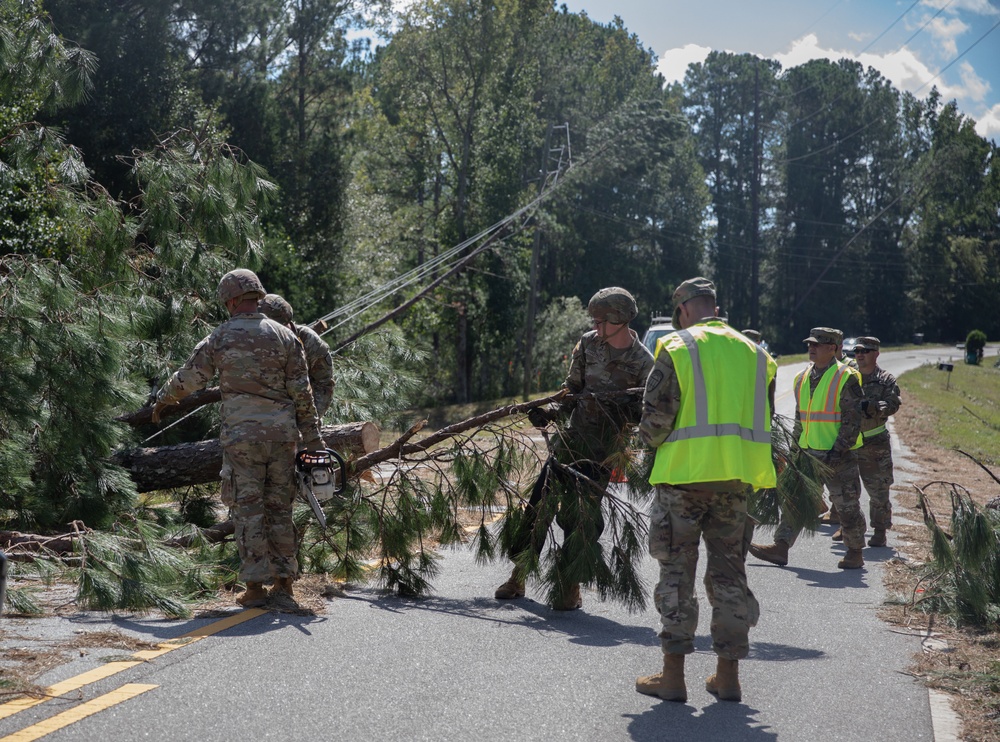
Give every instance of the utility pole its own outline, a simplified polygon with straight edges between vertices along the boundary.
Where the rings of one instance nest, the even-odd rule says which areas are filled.
[[[558,126],[548,125],[542,152],[539,174],[538,194],[539,198],[546,189],[553,187],[565,168],[572,167],[572,153],[570,139],[570,129],[568,122]],[[524,359],[522,396],[526,402],[530,395],[533,366],[532,362],[535,338],[535,317],[537,310],[540,254],[541,250],[542,230],[540,223],[536,221],[535,234],[530,271],[528,304],[523,335],[524,341]],[[552,147],[553,131],[564,130],[565,141],[555,148]],[[549,160],[555,160],[555,170],[549,171]]]
[[[535,336],[535,316],[537,309],[538,276],[540,257],[542,229],[540,222],[536,221],[535,233],[530,270],[528,305],[525,318],[524,339],[524,362],[522,396],[523,401],[528,401],[530,394],[533,365],[532,361]],[[540,196],[545,187],[547,179],[548,158],[550,154],[551,141],[553,126],[549,125],[546,131],[545,143],[543,147],[539,175],[538,193]]]

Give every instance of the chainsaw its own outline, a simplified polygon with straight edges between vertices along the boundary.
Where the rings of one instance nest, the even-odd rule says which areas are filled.
[[[346,466],[342,457],[331,449],[311,450],[300,451],[296,456],[296,477],[298,482],[300,495],[308,502],[321,528],[326,528],[326,518],[321,506],[336,495],[344,492],[347,486]]]

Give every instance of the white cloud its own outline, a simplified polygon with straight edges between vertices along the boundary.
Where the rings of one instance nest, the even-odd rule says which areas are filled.
[[[928,29],[933,38],[940,46],[945,56],[951,58],[957,54],[957,38],[968,30],[969,26],[958,18],[946,19],[939,16],[929,24]]]
[[[950,7],[951,11],[966,10],[977,14],[986,15],[995,15],[1000,14],[1000,8],[995,7],[989,0],[949,0],[923,0],[922,5],[938,10],[943,6]]]
[[[844,58],[855,60],[864,66],[876,69],[899,90],[911,92],[919,98],[926,97],[935,85],[944,101],[957,100],[962,110],[977,120],[976,128],[982,137],[1000,139],[1000,103],[976,116],[967,112],[973,107],[981,111],[991,89],[990,83],[977,73],[970,63],[963,61],[958,67],[960,83],[948,84],[913,51],[906,47],[883,55],[868,53],[859,55],[847,50],[838,50],[821,46],[815,34],[809,34],[791,44],[787,52],[771,55],[786,70],[814,59],[829,59],[835,61]],[[689,64],[703,62],[712,49],[692,44],[667,50],[660,56],[657,68],[668,82],[682,82]]]
[[[964,62],[960,65],[960,74],[962,81],[962,88],[964,88],[966,96],[975,101],[980,102],[984,101],[991,88],[990,83],[979,76],[975,71],[971,64]]]
[[[663,75],[667,83],[682,82],[689,64],[703,62],[712,49],[708,47],[698,46],[694,44],[688,44],[683,47],[669,49],[659,56],[657,71]]]
[[[991,139],[995,142],[1000,142],[1000,104],[996,104],[991,108],[977,118],[976,130],[979,135],[986,139]]]
[[[835,61],[844,58],[852,59],[867,67],[875,68],[898,89],[911,92],[920,97],[926,96],[933,84],[937,87],[944,100],[951,99],[982,102],[990,88],[989,83],[979,76],[970,64],[964,62],[960,68],[961,84],[951,85],[936,77],[937,73],[932,70],[912,51],[907,47],[882,55],[868,53],[857,55],[849,51],[821,47],[815,34],[810,34],[792,43],[788,53],[773,55],[785,70],[814,59],[827,58]]]

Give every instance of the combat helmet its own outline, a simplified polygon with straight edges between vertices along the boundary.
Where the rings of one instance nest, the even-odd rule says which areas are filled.
[[[288,325],[292,322],[293,314],[293,309],[289,303],[282,297],[276,294],[267,294],[264,298],[259,301],[258,306],[260,311],[269,318],[282,324]]]
[[[619,287],[609,287],[600,290],[590,299],[587,310],[592,317],[615,324],[626,324],[632,321],[638,314],[636,301],[629,291]]]
[[[249,294],[256,294],[259,301],[265,296],[266,292],[259,278],[253,271],[246,269],[237,269],[225,274],[220,281],[217,292],[219,301],[224,305],[231,300]]]

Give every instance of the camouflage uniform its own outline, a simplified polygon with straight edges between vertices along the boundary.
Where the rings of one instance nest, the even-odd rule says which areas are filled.
[[[857,441],[861,427],[860,403],[863,397],[861,386],[852,374],[841,391],[840,399],[841,421],[837,438],[832,451],[804,450],[830,467],[833,471],[824,482],[829,492],[831,502],[838,512],[844,537],[844,545],[849,549],[862,549],[864,545],[865,519],[860,507],[860,484],[857,455],[851,448]],[[812,364],[794,378],[793,387],[797,389],[803,374],[809,373],[810,390],[814,392],[823,376],[830,367],[818,369]],[[775,532],[775,541],[784,541],[790,546],[795,543],[799,532],[792,529],[783,515]],[[796,404],[793,440],[798,441],[802,431],[800,412]]]
[[[877,366],[872,373],[862,377],[862,387],[863,393],[861,431],[864,443],[857,451],[860,479],[869,495],[870,507],[869,512],[872,529],[887,530],[891,527],[890,487],[894,480],[890,435],[885,428],[888,418],[898,410],[901,404],[900,391],[894,376]],[[875,338],[859,338],[857,347],[865,347],[870,350],[878,350],[878,343],[873,347],[868,347]]]
[[[746,510],[747,496],[751,488],[744,482],[733,480],[680,485],[657,484],[655,498],[650,508],[649,552],[660,564],[660,574],[653,598],[661,617],[661,645],[665,655],[693,653],[699,612],[694,582],[701,538],[705,541],[708,557],[705,583],[712,610],[711,632],[714,650],[719,657],[734,660],[745,658],[749,652],[748,634],[759,618],[760,605],[746,582],[745,557],[752,533]],[[646,385],[639,431],[645,443],[655,448],[663,444],[674,428],[683,393],[669,352],[660,351]],[[700,278],[684,282],[674,294],[674,327],[679,327],[679,305],[698,295],[715,294],[713,284]],[[769,389],[770,411],[774,409],[774,384]],[[717,319],[709,317],[695,324]]]
[[[639,399],[619,402],[593,399],[585,399],[564,404],[554,414],[561,415],[569,411],[569,422],[552,443],[551,459],[546,462],[534,485],[517,538],[510,551],[513,556],[532,546],[537,553],[541,553],[550,522],[539,522],[539,505],[549,491],[551,478],[558,470],[552,463],[553,459],[564,465],[570,465],[603,488],[607,487],[611,474],[607,459],[622,450],[626,441],[628,426],[637,424],[640,414]],[[570,370],[563,385],[572,393],[617,391],[643,386],[653,364],[653,358],[633,330],[628,329],[633,341],[630,346],[622,350],[614,349],[599,338],[596,330],[585,333],[573,350]],[[590,498],[592,509],[587,514],[593,524],[588,535],[598,539],[604,529],[599,498]],[[577,522],[561,509],[556,517],[560,527],[567,531],[573,531]]]
[[[277,578],[292,578],[297,573],[295,532],[292,520],[292,503],[295,495],[294,460],[301,436],[305,448],[317,448],[322,443],[302,346],[290,329],[256,312],[234,314],[197,345],[188,361],[171,377],[157,395],[157,404],[172,404],[201,389],[218,373],[222,402],[220,439],[223,447],[222,500],[232,508],[236,540],[241,561],[240,579],[244,582],[266,584]]]
[[[319,334],[306,325],[298,325],[293,322],[293,308],[282,296],[275,294],[267,294],[258,304],[260,311],[268,317],[289,327],[296,335],[302,344],[306,358],[310,383],[312,388],[318,418],[322,420],[331,403],[335,381],[333,375],[333,359],[329,347]]]

